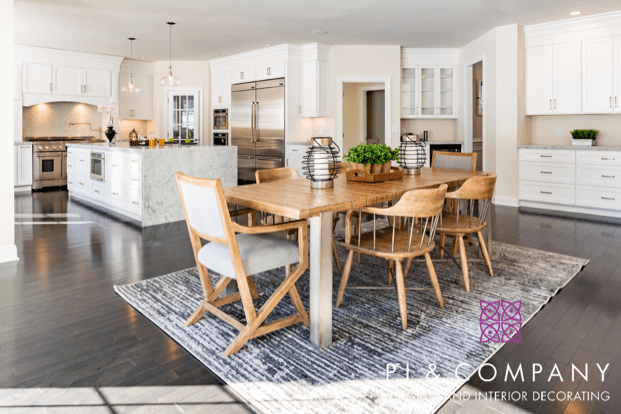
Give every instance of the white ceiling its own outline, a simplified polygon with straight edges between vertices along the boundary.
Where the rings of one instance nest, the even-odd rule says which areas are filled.
[[[123,56],[129,56],[129,37],[135,37],[134,57],[144,56],[148,61],[168,60],[168,20],[178,23],[173,28],[173,60],[205,60],[261,48],[266,44],[275,45],[284,43],[303,44],[313,42],[332,44],[395,44],[407,47],[461,47],[496,26],[517,23],[524,25],[569,18],[570,11],[581,10],[582,16],[621,9],[620,0],[382,0],[265,0],[261,1],[219,0],[54,0],[15,0],[15,43],[19,44]],[[330,34],[317,37],[309,32],[316,29],[326,29]]]

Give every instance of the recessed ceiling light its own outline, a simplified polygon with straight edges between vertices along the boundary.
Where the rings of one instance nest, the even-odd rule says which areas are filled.
[[[579,11],[574,11],[569,14],[571,15],[579,15],[582,13]]]
[[[324,35],[328,34],[328,31],[324,30],[315,30],[311,31],[311,34],[316,35]]]

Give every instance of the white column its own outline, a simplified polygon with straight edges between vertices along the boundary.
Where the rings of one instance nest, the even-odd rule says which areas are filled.
[[[328,347],[332,342],[332,262],[332,240],[333,212],[326,212],[310,219],[311,228],[310,235],[310,340],[313,345],[319,348]]]
[[[0,79],[4,80],[0,84],[0,263],[18,260],[14,236],[14,121],[14,69],[13,65],[14,59],[14,33],[14,25],[13,21],[14,11],[14,0],[1,0],[0,5],[0,57]]]

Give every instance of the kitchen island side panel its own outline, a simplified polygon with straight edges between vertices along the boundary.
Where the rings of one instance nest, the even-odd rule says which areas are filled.
[[[194,177],[220,179],[224,187],[237,186],[237,147],[230,146],[228,147],[204,147],[180,148],[173,151],[143,151],[143,205],[142,226],[146,227],[185,219],[174,173],[181,172]]]

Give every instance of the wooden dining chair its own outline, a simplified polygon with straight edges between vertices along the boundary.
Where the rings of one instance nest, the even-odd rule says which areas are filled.
[[[257,170],[255,173],[255,178],[257,183],[275,182],[296,179],[301,179],[301,177],[295,169],[290,167],[262,170]],[[333,256],[338,270],[341,271],[341,264],[339,259],[337,246],[333,237]],[[280,223],[286,220],[281,216],[273,216],[273,223]],[[333,223],[333,232],[338,221],[338,215],[335,214],[335,219]],[[269,221],[265,220],[262,224],[269,224]]]
[[[341,305],[348,281],[355,252],[383,258],[396,265],[396,285],[403,330],[407,330],[407,313],[404,277],[401,261],[407,259],[409,264],[414,257],[424,256],[432,286],[440,306],[444,308],[441,292],[433,264],[429,254],[435,247],[434,237],[445,199],[447,184],[434,189],[414,190],[405,193],[400,200],[392,206],[386,208],[376,207],[366,207],[360,210],[368,214],[420,219],[421,226],[416,225],[411,219],[411,225],[397,230],[396,220],[392,220],[393,226],[360,234],[352,241],[351,228],[351,219],[356,211],[348,211],[346,218],[345,242],[339,243],[349,251],[342,275],[336,302],[337,308]]]
[[[220,180],[195,178],[179,172],[175,174],[202,287],[204,298],[200,305],[184,324],[189,326],[197,322],[207,311],[238,330],[239,334],[223,353],[227,357],[239,351],[248,340],[300,322],[309,327],[309,318],[296,288],[295,283],[308,266],[307,220],[302,220],[267,226],[243,226],[231,220],[223,190]],[[252,299],[258,299],[259,295],[252,279],[252,275],[293,264],[298,264],[257,312]],[[297,312],[293,315],[267,323],[263,322],[287,293],[290,297]],[[221,306],[241,300],[246,320],[244,324],[221,310]],[[301,234],[297,243],[272,233],[295,229]],[[232,280],[236,280],[239,291],[223,297],[218,297]],[[217,272],[221,277],[216,286],[212,285],[209,270]],[[202,247],[201,239],[210,242]]]
[[[497,173],[489,173],[484,176],[468,178],[459,189],[446,194],[447,200],[465,200],[469,205],[469,214],[462,214],[458,211],[454,213],[444,212],[441,217],[440,223],[436,231],[439,235],[439,258],[443,259],[445,240],[446,236],[452,236],[456,238],[459,249],[462,273],[466,291],[470,291],[467,259],[465,249],[464,236],[476,233],[479,241],[480,248],[491,276],[493,277],[493,272],[488,252],[481,232],[487,225],[487,218],[489,211],[497,177]],[[478,216],[473,215],[475,203],[478,199]],[[456,252],[450,255],[455,256]]]

